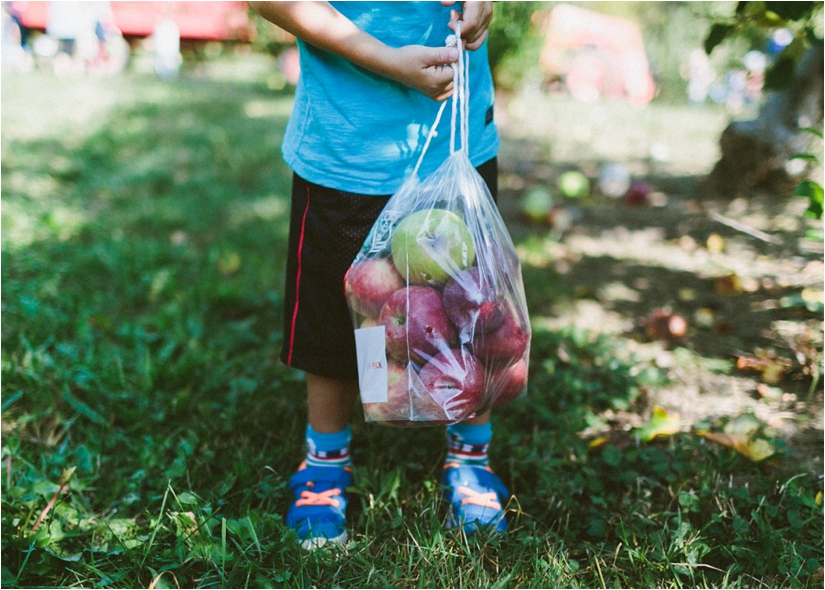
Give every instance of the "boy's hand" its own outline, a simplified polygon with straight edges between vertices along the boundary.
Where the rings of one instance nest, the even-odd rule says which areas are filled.
[[[458,55],[456,48],[411,45],[399,48],[392,48],[360,29],[327,2],[251,2],[252,7],[264,18],[316,47],[344,58],[379,75],[392,79],[412,88],[437,101],[445,100],[452,95],[453,70],[448,65],[457,61]],[[468,43],[467,48],[473,49],[483,42],[492,14],[489,2],[465,2],[462,29],[462,35]],[[459,15],[453,11],[450,27],[454,30]]]
[[[418,45],[409,45],[392,50],[392,60],[394,64],[390,71],[389,76],[399,82],[416,90],[437,101],[444,101],[452,95],[453,85],[453,70],[449,65],[458,60],[457,49],[445,47],[435,48]]]
[[[460,14],[457,10],[451,10],[451,19],[448,25],[451,30],[456,31],[456,22],[461,21],[461,29],[462,37],[465,41],[465,48],[469,50],[476,50],[482,45],[488,35],[488,28],[493,16],[492,2],[487,1],[483,2],[467,1],[463,3],[463,10]],[[448,0],[442,0],[442,6],[452,6],[456,2]]]

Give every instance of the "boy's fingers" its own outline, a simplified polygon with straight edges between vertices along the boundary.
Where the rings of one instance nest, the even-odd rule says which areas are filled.
[[[430,97],[437,101],[441,102],[451,97],[452,95],[453,87],[452,82],[440,92]]]
[[[432,79],[435,86],[444,87],[447,85],[452,83],[453,79],[453,69],[448,66],[439,66],[441,67],[432,68]]]
[[[461,20],[462,37],[465,41],[467,49],[472,50],[478,49],[483,43],[487,36],[487,31],[492,18],[492,10],[488,3],[480,2],[465,2],[463,14],[451,9],[450,21],[448,27],[455,32],[457,22]]]
[[[485,30],[481,36],[477,38],[470,42],[468,41],[465,47],[469,50],[475,50],[479,48],[483,44],[487,37],[487,31]]]
[[[438,101],[444,100],[452,95],[453,81],[453,71],[451,67],[447,66],[436,66],[429,69],[429,77],[428,90],[424,93],[431,98]]]
[[[438,47],[440,48],[435,48],[430,57],[430,62],[426,65],[441,65],[453,63],[458,60],[458,53],[455,48],[447,47]]]

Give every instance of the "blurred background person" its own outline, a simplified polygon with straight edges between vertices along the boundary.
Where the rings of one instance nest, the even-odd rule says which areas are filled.
[[[163,17],[158,23],[153,31],[154,55],[154,63],[155,71],[163,80],[172,80],[176,78],[183,62],[180,47],[180,30],[176,23],[167,17]]]
[[[30,71],[33,67],[33,59],[27,44],[27,36],[28,30],[22,24],[19,16],[19,12],[15,2],[3,2],[1,15],[2,19],[2,71]]]

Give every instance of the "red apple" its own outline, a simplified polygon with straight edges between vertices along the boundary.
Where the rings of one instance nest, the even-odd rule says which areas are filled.
[[[530,337],[529,331],[526,326],[522,326],[518,319],[509,311],[505,316],[501,326],[491,332],[483,333],[477,333],[473,341],[472,351],[479,360],[487,367],[498,367],[509,364],[522,357],[528,346]]]
[[[407,369],[402,363],[388,361],[387,367],[388,375],[387,402],[365,403],[363,408],[368,421],[385,421],[406,420],[410,419],[410,403],[409,382]]]
[[[409,360],[421,365],[441,350],[449,349],[456,337],[455,330],[443,308],[441,295],[435,288],[414,286],[399,289],[388,298],[381,310],[379,320],[386,328],[386,349],[388,357],[397,361],[405,362]]]
[[[422,369],[419,376],[426,390],[444,411],[450,420],[459,421],[470,417],[478,408],[484,396],[484,369],[477,359],[465,349],[451,349],[434,356]]]
[[[526,361],[521,358],[513,364],[496,372],[491,379],[490,391],[494,396],[491,402],[491,407],[496,407],[504,405],[518,398],[524,390],[527,384],[528,368]]]
[[[650,185],[641,181],[634,181],[630,186],[624,197],[626,203],[630,205],[640,206],[648,204],[651,191],[652,190]]]
[[[445,412],[432,398],[424,388],[416,374],[400,363],[388,361],[388,401],[380,403],[364,403],[363,407],[367,421],[382,422],[395,427],[402,427],[413,426],[422,421],[439,423],[447,420]]]
[[[377,317],[384,303],[389,297],[393,293],[404,286],[404,281],[398,273],[391,261],[386,259],[376,259],[357,262],[350,267],[345,277],[345,290],[347,299],[352,309],[362,315],[370,317]]]
[[[443,305],[449,318],[462,334],[467,334],[471,340],[476,332],[487,332],[498,328],[504,320],[503,302],[496,292],[495,287],[488,278],[480,281],[479,270],[476,266],[459,272],[449,280],[444,289],[443,296]]]
[[[662,308],[653,311],[646,319],[645,326],[645,330],[648,336],[653,339],[681,339],[686,335],[688,327],[686,320],[681,316],[672,312],[666,308]]]

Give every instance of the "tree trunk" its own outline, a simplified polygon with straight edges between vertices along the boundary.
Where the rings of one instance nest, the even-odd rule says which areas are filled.
[[[747,192],[765,191],[783,194],[791,192],[805,170],[794,170],[789,164],[790,157],[805,150],[811,136],[799,129],[817,125],[823,118],[823,48],[819,47],[809,50],[800,63],[790,86],[786,90],[771,93],[760,109],[758,117],[754,120],[732,122],[723,132],[720,139],[722,155],[707,179],[707,189],[713,194],[721,196],[733,196]]]

